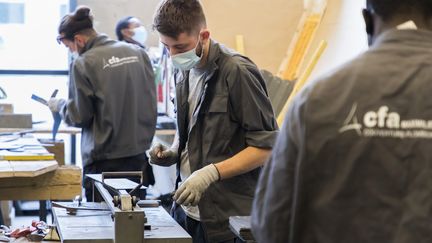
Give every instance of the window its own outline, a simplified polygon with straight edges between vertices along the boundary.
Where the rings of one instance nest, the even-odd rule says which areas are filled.
[[[69,0],[46,0],[42,1],[28,0],[0,0],[0,70],[68,70],[68,50],[56,42],[57,29],[61,19],[69,11]]]
[[[12,23],[23,24],[24,22],[24,4],[22,3],[14,3],[0,2],[0,24],[8,24]]]

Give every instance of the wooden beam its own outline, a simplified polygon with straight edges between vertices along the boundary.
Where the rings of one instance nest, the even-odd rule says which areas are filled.
[[[311,0],[308,5],[305,2],[305,7],[304,12],[299,23],[295,34],[288,48],[288,50],[280,66],[277,76],[285,80],[292,81],[297,79],[301,68],[305,60],[305,57],[309,49],[314,38],[316,32],[319,26],[324,15],[327,4],[327,0]]]

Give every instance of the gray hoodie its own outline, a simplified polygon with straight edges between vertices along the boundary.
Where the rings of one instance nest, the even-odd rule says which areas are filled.
[[[265,165],[255,196],[252,217],[252,229],[258,243],[283,243],[409,243],[432,242],[432,114],[432,32],[419,30],[392,30],[383,34],[371,49],[334,73],[308,85],[294,100],[289,110],[269,162]]]
[[[145,152],[149,147],[155,132],[157,114],[156,101],[156,92],[152,67],[146,52],[137,46],[112,40],[104,35],[98,35],[97,37],[89,41],[71,67],[69,87],[69,98],[60,113],[67,124],[82,128],[81,148],[83,165],[90,165],[94,160],[112,159],[133,156]]]

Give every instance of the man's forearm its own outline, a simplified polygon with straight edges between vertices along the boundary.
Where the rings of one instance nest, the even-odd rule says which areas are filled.
[[[268,159],[271,153],[271,149],[263,149],[249,146],[232,157],[228,159],[221,162],[215,164],[215,165],[219,172],[221,180],[230,178],[239,175],[246,173],[258,167],[263,165]]]

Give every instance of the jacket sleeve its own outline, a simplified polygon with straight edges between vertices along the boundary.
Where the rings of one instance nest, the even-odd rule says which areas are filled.
[[[234,66],[232,71],[228,75],[230,108],[233,110],[230,113],[231,118],[242,126],[245,131],[246,145],[261,148],[272,148],[278,133],[278,127],[274,115],[273,109],[267,94],[265,86],[265,82],[261,74],[255,65],[246,62]]]
[[[290,107],[286,116],[285,120],[274,147],[270,159],[265,165],[260,176],[254,199],[252,213],[252,231],[257,242],[292,242],[292,231],[293,226],[294,210],[296,202],[296,192],[295,187],[297,179],[297,172],[303,155],[305,126],[303,117],[301,97],[296,97]]]
[[[88,127],[91,123],[93,118],[94,112],[94,108],[93,101],[94,93],[90,82],[84,73],[84,67],[82,59],[77,59],[72,66],[71,71],[69,85],[69,92],[68,99],[62,109],[60,113],[64,121],[69,125],[77,127]]]

